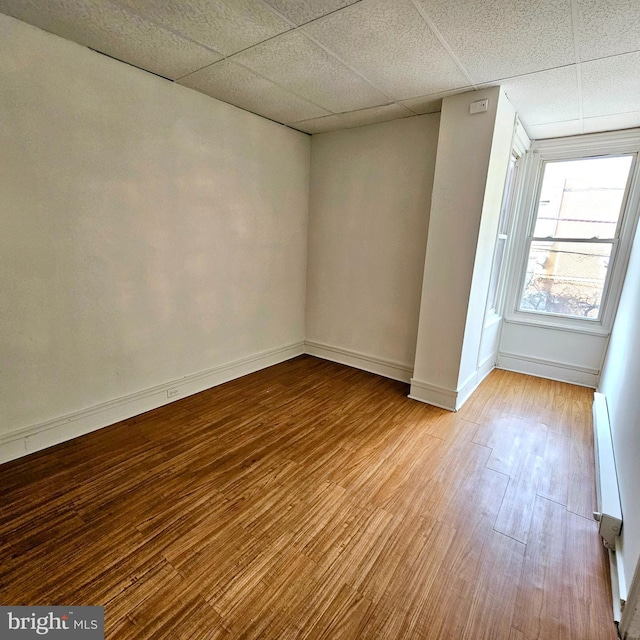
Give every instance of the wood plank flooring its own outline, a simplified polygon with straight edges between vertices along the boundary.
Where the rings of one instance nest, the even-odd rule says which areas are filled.
[[[104,605],[107,639],[334,639],[614,640],[606,558],[590,513],[595,508],[590,389],[495,370],[457,415],[407,399],[406,385],[306,355],[0,467],[0,603],[19,605]]]

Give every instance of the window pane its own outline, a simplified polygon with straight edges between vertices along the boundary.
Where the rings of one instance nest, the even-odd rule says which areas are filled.
[[[515,170],[517,161],[517,157],[513,153],[510,157],[501,208],[498,232],[501,235],[506,235],[508,231],[510,219],[511,209],[512,194],[515,181]]]
[[[498,286],[503,262],[506,243],[506,237],[498,237],[497,242],[493,266],[492,269],[488,297],[487,310],[491,311],[495,309]]]
[[[547,163],[545,167],[534,234],[534,237],[589,238],[611,239],[615,237],[617,226],[633,156],[594,158]]]
[[[543,312],[583,318],[598,318],[603,290],[612,249],[612,243],[598,243],[544,242],[534,241],[531,246],[522,296],[520,306],[521,310]]]

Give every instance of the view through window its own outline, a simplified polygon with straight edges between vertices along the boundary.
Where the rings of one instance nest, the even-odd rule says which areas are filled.
[[[545,163],[533,230],[528,240],[528,260],[518,310],[598,320],[600,316],[601,305],[605,295],[610,266],[615,254],[620,226],[620,218],[634,155],[613,156],[549,162]]]

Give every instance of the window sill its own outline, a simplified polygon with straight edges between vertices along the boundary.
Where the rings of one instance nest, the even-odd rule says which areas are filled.
[[[485,317],[484,328],[486,328],[491,326],[502,320],[502,316],[492,311],[492,312],[487,313]]]
[[[598,322],[593,322],[567,319],[555,317],[532,317],[529,315],[519,313],[507,315],[504,319],[506,323],[530,326],[553,330],[558,330],[597,336],[602,337],[608,337],[610,334],[610,330],[606,329]]]

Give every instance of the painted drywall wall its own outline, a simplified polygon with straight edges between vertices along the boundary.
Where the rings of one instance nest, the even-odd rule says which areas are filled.
[[[439,113],[312,136],[306,329],[307,350],[316,354],[408,381],[414,360],[420,297],[439,124]]]
[[[469,301],[467,312],[459,371],[456,389],[462,393],[459,402],[475,388],[483,376],[493,368],[494,360],[489,369],[481,368],[482,360],[482,341],[485,324],[485,314],[503,196],[509,161],[511,155],[516,117],[515,109],[502,90],[496,96],[496,111],[479,226]]]
[[[581,333],[550,327],[530,325],[506,319],[503,325],[499,348],[498,366],[503,369],[596,388],[607,343],[607,335]]]
[[[598,389],[606,396],[610,420],[623,516],[623,530],[621,538],[624,570],[628,587],[640,558],[640,464],[640,395],[638,385],[640,378],[640,332],[637,327],[640,314],[640,226],[634,242],[621,297]]]
[[[221,366],[297,344],[303,351],[310,137],[128,66],[0,14],[0,176],[2,311],[0,322],[0,438],[52,420]]]
[[[498,87],[448,97],[443,100],[422,292],[414,374],[412,380],[411,397],[451,409],[457,406],[463,346],[471,302],[481,334],[487,292],[483,288],[488,282],[487,262],[489,271],[495,236],[488,240],[499,215],[499,200],[496,213],[492,208],[498,199],[492,184],[504,183],[508,156],[495,163],[489,187],[488,180],[499,101],[507,99]],[[480,336],[474,323],[465,356],[474,366],[477,361]],[[487,214],[492,212],[486,225],[482,228],[481,277],[476,276],[476,287],[472,287],[483,214]],[[473,115],[469,113],[471,102],[488,99],[488,111]],[[503,122],[498,127],[499,149],[503,146]],[[500,115],[501,122],[511,112],[506,104]],[[500,177],[497,168],[504,163],[504,172]],[[483,208],[487,196],[487,211]]]

